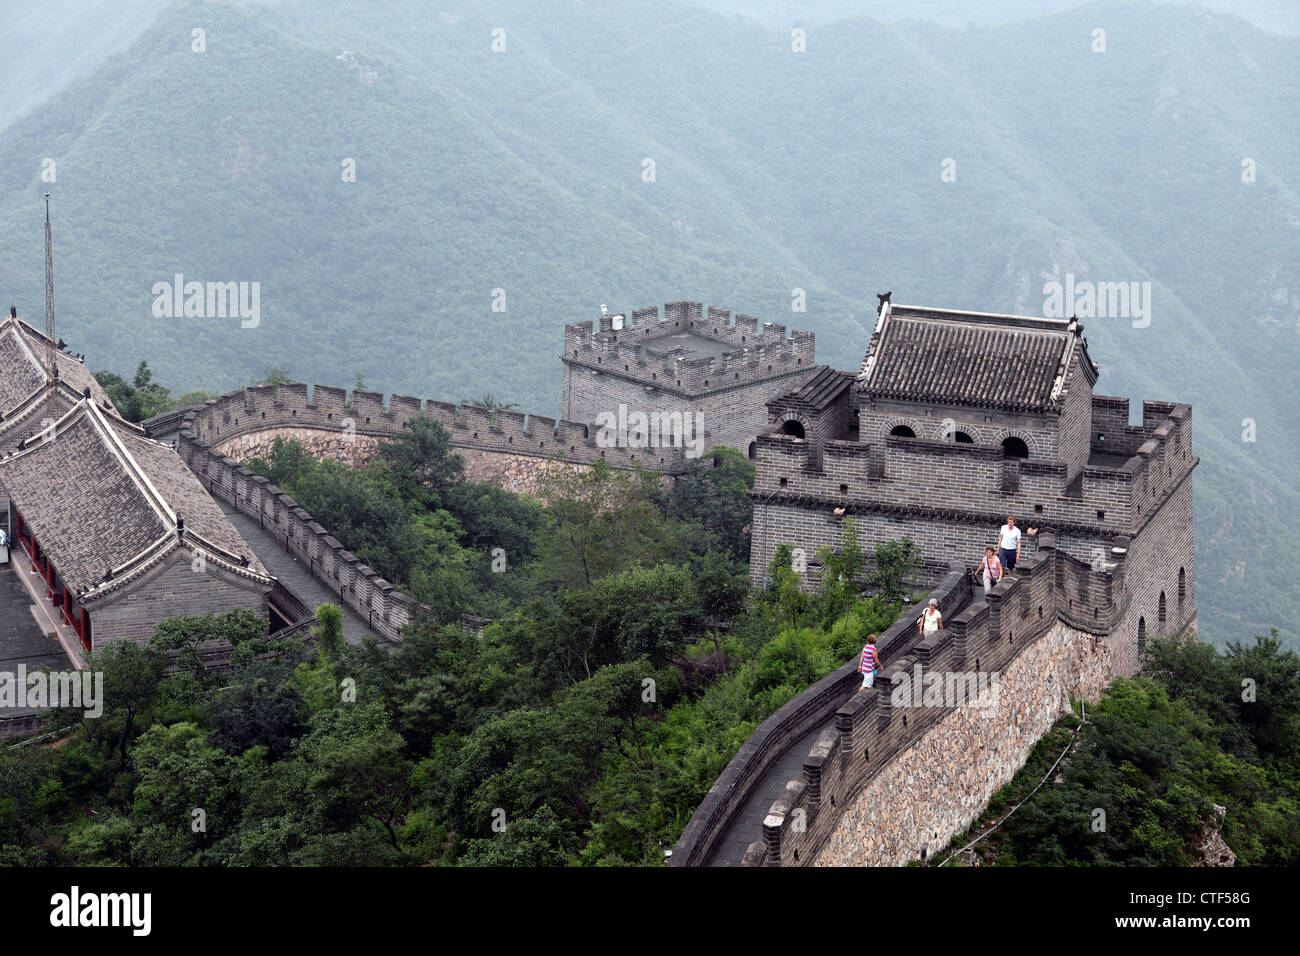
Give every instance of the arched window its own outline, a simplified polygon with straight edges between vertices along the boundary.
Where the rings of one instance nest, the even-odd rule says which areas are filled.
[[[1159,596],[1158,613],[1159,631],[1163,633],[1167,617],[1166,597],[1165,592],[1161,591]]]
[[[1146,628],[1144,617],[1139,617],[1137,639],[1139,658],[1143,655],[1145,650]]]
[[[792,436],[798,439],[805,439],[805,431],[802,423],[796,420],[788,420],[781,427],[781,433]]]
[[[1180,567],[1178,577],[1178,599],[1180,611],[1184,605],[1186,593],[1186,581],[1185,568]]]
[[[904,425],[898,425],[891,429],[889,435],[894,436],[908,438],[914,438],[917,436],[911,427]]]
[[[756,458],[756,442],[751,442],[748,447],[748,458],[752,460]]]
[[[1029,452],[1026,442],[1021,438],[1014,436],[1010,436],[1002,441],[1003,455],[1003,459],[1027,459],[1029,456]]]
[[[974,442],[973,438],[968,433],[961,431],[957,431],[954,435],[954,442],[968,444],[973,444]]]

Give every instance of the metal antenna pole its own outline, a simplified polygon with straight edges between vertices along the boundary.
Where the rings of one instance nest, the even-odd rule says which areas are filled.
[[[45,203],[45,273],[46,281],[45,290],[46,312],[46,358],[49,376],[49,384],[47,414],[51,427],[57,418],[57,395],[59,374],[56,356],[57,344],[55,325],[51,231],[49,211],[50,195],[47,191],[44,195]]]

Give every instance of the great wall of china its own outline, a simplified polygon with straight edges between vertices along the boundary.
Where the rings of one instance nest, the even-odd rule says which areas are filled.
[[[715,426],[705,445],[736,444],[756,459],[754,580],[780,542],[836,546],[844,514],[863,522],[868,540],[909,534],[930,554],[923,577],[944,610],[946,628],[922,638],[911,610],[878,640],[882,669],[873,688],[861,691],[855,661],[846,664],[780,708],[749,737],[701,802],[668,861],[670,866],[900,864],[934,855],[968,825],[1075,697],[1094,701],[1113,678],[1138,670],[1149,619],[1157,636],[1196,630],[1191,584],[1190,408],[1172,403],[1144,402],[1142,424],[1129,424],[1128,400],[1091,394],[1091,381],[1065,369],[1068,435],[1049,419],[1035,431],[1024,418],[983,409],[962,443],[937,429],[935,410],[905,418],[843,391],[855,378],[812,367],[812,337],[767,324],[755,343],[756,320],[686,302],[619,315],[566,327],[564,408],[570,416],[590,418],[624,400],[661,412],[705,406]],[[175,440],[178,451],[211,492],[273,531],[299,560],[386,639],[399,641],[414,612],[413,602],[357,559],[289,496],[240,462],[268,454],[277,438],[298,440],[313,455],[364,465],[382,441],[422,414],[445,426],[470,478],[533,494],[549,468],[586,468],[597,462],[678,475],[689,463],[683,448],[605,447],[589,424],[365,391],[284,383],[253,387],[149,421],[150,436]],[[1013,573],[986,595],[976,593],[966,568],[935,558],[971,550],[994,520],[1011,509],[1049,520]],[[996,675],[996,700],[979,708],[909,696],[907,686],[964,673]],[[768,426],[756,430],[738,416],[757,402],[745,372],[766,395]],[[1011,458],[996,444],[1008,435],[1024,440],[1027,454]],[[974,314],[974,321],[1019,325],[1033,320]],[[805,403],[798,382],[823,395],[822,406]],[[745,350],[704,356],[713,340]],[[1081,326],[1063,324],[1047,332],[1081,336]]]

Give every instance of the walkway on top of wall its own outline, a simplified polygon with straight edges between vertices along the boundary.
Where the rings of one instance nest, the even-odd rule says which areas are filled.
[[[19,664],[25,665],[28,673],[35,672],[47,667],[56,672],[68,671],[72,668],[59,642],[43,633],[33,614],[31,596],[15,576],[13,565],[2,565],[0,569],[0,672],[16,674]],[[36,713],[37,707],[6,707],[3,716],[13,717]],[[12,555],[26,558],[20,550]]]
[[[264,565],[284,586],[313,610],[322,603],[331,603],[342,609],[344,637],[348,644],[359,645],[367,634],[372,633],[365,618],[339,599],[339,595],[311,573],[295,555],[286,551],[283,542],[273,533],[261,527],[258,522],[219,498],[215,498],[224,513]],[[388,644],[381,635],[376,634],[382,647]]]
[[[740,866],[744,855],[750,844],[763,839],[762,824],[772,805],[784,792],[788,781],[802,778],[804,761],[824,729],[836,727],[833,717],[793,743],[759,780],[740,810],[719,838],[706,864],[715,867]]]

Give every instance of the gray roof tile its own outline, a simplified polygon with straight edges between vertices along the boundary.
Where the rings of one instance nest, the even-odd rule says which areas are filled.
[[[71,591],[79,598],[104,582],[107,571],[133,563],[161,539],[174,533],[177,513],[184,519],[186,535],[194,535],[232,555],[247,555],[249,572],[267,575],[261,563],[181,458],[171,448],[143,437],[136,428],[83,400],[61,419],[49,441],[35,438],[0,461],[0,479]]]
[[[1058,320],[894,306],[872,338],[859,384],[871,397],[1040,412],[1059,408],[1058,376],[1066,359],[1085,361],[1095,382],[1096,371],[1079,336],[1077,349],[1070,342],[1078,334],[1068,322]]]

